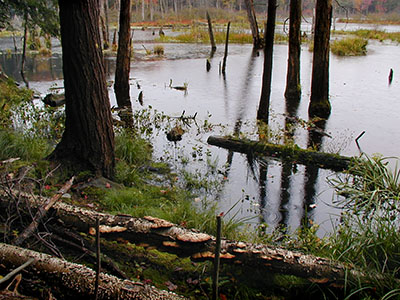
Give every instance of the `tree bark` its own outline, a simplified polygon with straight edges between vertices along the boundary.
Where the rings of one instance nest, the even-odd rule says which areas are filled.
[[[313,65],[312,74],[311,95],[308,113],[311,118],[317,116],[323,118],[328,118],[331,111],[331,106],[329,100],[329,67],[330,45],[330,36],[332,13],[332,0],[317,0],[316,7],[316,14],[315,29],[314,42]]]
[[[27,278],[31,274],[42,279],[51,286],[56,287],[53,292],[58,299],[94,299],[95,271],[87,267],[56,258],[49,255],[18,247],[0,243],[0,258],[3,268],[11,269],[24,263],[31,258],[36,259],[30,266],[25,269],[28,271]],[[170,292],[159,290],[152,286],[137,282],[119,279],[111,275],[101,273],[98,299],[159,299],[172,300],[185,298]]]
[[[265,35],[264,58],[264,63],[263,78],[261,95],[260,102],[257,114],[257,119],[262,120],[268,123],[271,89],[272,76],[273,56],[273,51],[275,28],[277,0],[268,0],[268,18],[267,23],[265,27]]]
[[[302,0],[291,0],[290,5],[290,14],[289,37],[289,47],[288,60],[287,83],[285,93],[286,101],[293,102],[298,102],[301,96],[300,73],[300,64],[301,42],[301,16]]]
[[[206,13],[208,24],[209,35],[212,49],[211,48],[211,53],[213,54],[216,50],[217,49],[215,41],[213,32],[211,19],[209,14],[208,11]],[[213,55],[211,55],[212,58]]]
[[[49,157],[49,159],[60,161],[81,169],[92,170],[95,174],[110,178],[114,176],[115,161],[114,152],[114,136],[111,112],[107,89],[99,29],[99,0],[85,0],[79,1],[59,0],[59,4],[62,50],[63,50],[63,66],[66,103],[66,115],[65,130],[61,140],[54,151]]]
[[[259,34],[258,26],[256,18],[255,10],[254,9],[253,0],[244,0],[245,4],[252,34],[253,40],[253,44],[254,48],[259,49],[263,48],[262,47],[262,41]]]
[[[308,149],[295,148],[282,145],[279,145],[246,140],[240,140],[235,138],[211,136],[207,139],[209,144],[225,148],[226,149],[243,153],[257,153],[263,156],[270,156],[280,158],[284,160],[288,160],[292,162],[307,165],[317,166],[321,168],[330,169],[336,171],[343,171],[348,169],[351,163],[355,158],[346,157],[328,153],[320,152]]]
[[[132,110],[132,106],[130,96],[130,86],[129,82],[130,68],[130,60],[131,56],[130,41],[131,32],[130,25],[130,8],[131,10],[130,0],[121,0],[119,24],[119,32],[118,47],[116,67],[114,88],[117,103],[119,108],[127,108],[129,112]],[[131,113],[126,113],[120,115],[126,127],[132,127],[133,123],[133,117]]]

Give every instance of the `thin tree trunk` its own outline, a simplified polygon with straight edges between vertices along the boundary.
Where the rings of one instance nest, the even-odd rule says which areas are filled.
[[[231,23],[229,21],[228,23],[226,36],[225,49],[223,60],[222,70],[222,74],[225,75],[226,68],[226,64],[228,53],[229,38],[230,26]]]
[[[112,178],[114,174],[115,163],[114,148],[114,135],[110,104],[107,89],[103,55],[100,47],[101,43],[99,28],[99,0],[83,0],[79,1],[59,0],[61,38],[63,57],[63,65],[66,106],[65,110],[66,114],[65,129],[61,140],[49,158],[66,163],[79,170],[91,170],[97,175]]]
[[[211,19],[209,14],[208,11],[206,13],[208,24],[209,35],[212,48],[211,53],[214,53],[216,50],[217,49],[215,41],[213,32]]]
[[[253,46],[258,49],[262,48],[262,41],[259,34],[258,26],[256,18],[255,10],[254,9],[253,0],[245,0],[245,4],[252,34],[253,40]]]
[[[317,0],[316,7],[316,15],[314,43],[313,66],[312,74],[311,95],[309,107],[309,116],[313,117],[317,116],[323,118],[328,118],[331,111],[331,106],[329,100],[329,70],[330,40],[330,36],[332,13],[332,0]]]
[[[110,37],[109,26],[108,9],[108,0],[104,0],[103,4],[104,10],[105,19],[106,37],[104,37],[105,41],[107,44],[107,48],[103,48],[106,49],[108,49],[110,44]],[[106,46],[105,44],[104,46]]]
[[[298,102],[301,96],[300,73],[300,64],[301,42],[301,16],[302,0],[291,0],[290,5],[290,14],[289,37],[289,46],[287,80],[285,95],[287,101],[293,101]]]
[[[277,0],[268,0],[268,18],[267,23],[265,27],[265,35],[264,58],[264,66],[262,88],[259,109],[258,107],[257,119],[262,120],[268,123],[271,89],[272,76],[273,56],[273,51],[275,28]]]
[[[145,21],[145,0],[142,0],[142,21]]]
[[[131,50],[130,49],[130,39],[131,35],[130,22],[130,4],[131,0],[121,0],[119,24],[119,30],[118,49],[116,66],[114,90],[116,95],[116,100],[119,108],[127,108],[127,111],[121,111],[120,117],[127,128],[131,128],[133,124],[132,106],[130,96],[130,86],[129,82]]]
[[[24,71],[26,58],[26,50],[28,34],[28,15],[29,14],[25,13],[24,20],[24,30],[23,45],[22,54],[21,67],[21,71],[20,71],[22,79],[24,82],[27,88],[29,88],[29,84],[25,77]]]

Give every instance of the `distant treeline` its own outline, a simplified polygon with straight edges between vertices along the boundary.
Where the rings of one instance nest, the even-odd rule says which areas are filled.
[[[228,10],[232,12],[245,10],[245,0],[131,0],[132,8],[134,12],[140,15],[145,19],[152,18],[156,16],[163,17],[171,13],[176,14],[187,11],[191,9],[212,9],[212,8]],[[358,14],[365,15],[379,13],[400,13],[400,0],[338,0],[333,2],[336,14]],[[315,0],[303,0],[303,15],[311,15],[315,5]],[[285,14],[289,11],[290,0],[277,0],[278,8],[278,13]],[[254,6],[258,13],[266,12],[267,8],[267,0],[253,0]],[[119,9],[120,0],[103,0],[108,2],[109,9]]]

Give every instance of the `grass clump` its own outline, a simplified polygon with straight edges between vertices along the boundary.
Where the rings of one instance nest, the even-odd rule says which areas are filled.
[[[355,163],[351,170],[351,174],[331,181],[341,198],[336,203],[345,210],[341,218],[341,223],[327,241],[326,251],[332,258],[353,264],[367,271],[371,278],[371,283],[358,283],[358,288],[362,288],[359,293],[369,297],[372,290],[380,298],[388,295],[399,296],[398,285],[398,280],[400,273],[400,233],[398,227],[400,208],[399,204],[400,196],[400,170],[396,168],[393,172],[389,167],[387,160],[379,157],[367,158],[363,161]]]
[[[331,49],[332,53],[337,55],[340,56],[360,56],[365,55],[367,54],[367,50],[368,40],[363,38],[355,37],[353,38],[347,38],[339,40],[335,40],[331,45]]]
[[[155,45],[153,50],[154,54],[158,55],[159,56],[165,55],[164,54],[164,47],[161,45]]]

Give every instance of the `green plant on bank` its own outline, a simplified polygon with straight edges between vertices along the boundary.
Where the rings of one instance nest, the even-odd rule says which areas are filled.
[[[378,40],[382,42],[385,40],[390,40],[394,42],[400,43],[400,32],[388,32],[379,30],[359,29],[360,30],[348,31],[341,30],[339,31],[334,31],[334,34],[341,35],[351,35],[364,39],[369,39]]]
[[[346,38],[338,40],[333,41],[331,44],[331,52],[336,55],[341,56],[360,56],[365,55],[367,54],[367,50],[368,40],[363,38],[353,37],[355,38]]]
[[[398,227],[399,222],[400,174],[400,169],[391,170],[388,165],[388,160],[380,157],[374,157],[370,158],[365,156],[365,159],[354,164],[348,175],[330,180],[340,196],[336,204],[344,209],[341,218],[341,222],[336,228],[327,241],[325,249],[327,254],[333,258],[344,262],[348,262],[368,271],[371,276],[371,282],[356,283],[352,282],[353,286],[358,286],[361,295],[368,296],[375,294],[377,298],[386,299],[399,297],[398,280],[400,273],[400,233]],[[380,277],[374,275],[379,273]]]
[[[13,108],[17,107],[23,103],[27,103],[32,99],[33,95],[33,91],[25,88],[19,88],[16,84],[12,79],[5,79],[0,81],[0,126],[3,128],[10,128],[12,125],[12,121],[11,117],[13,114]]]

